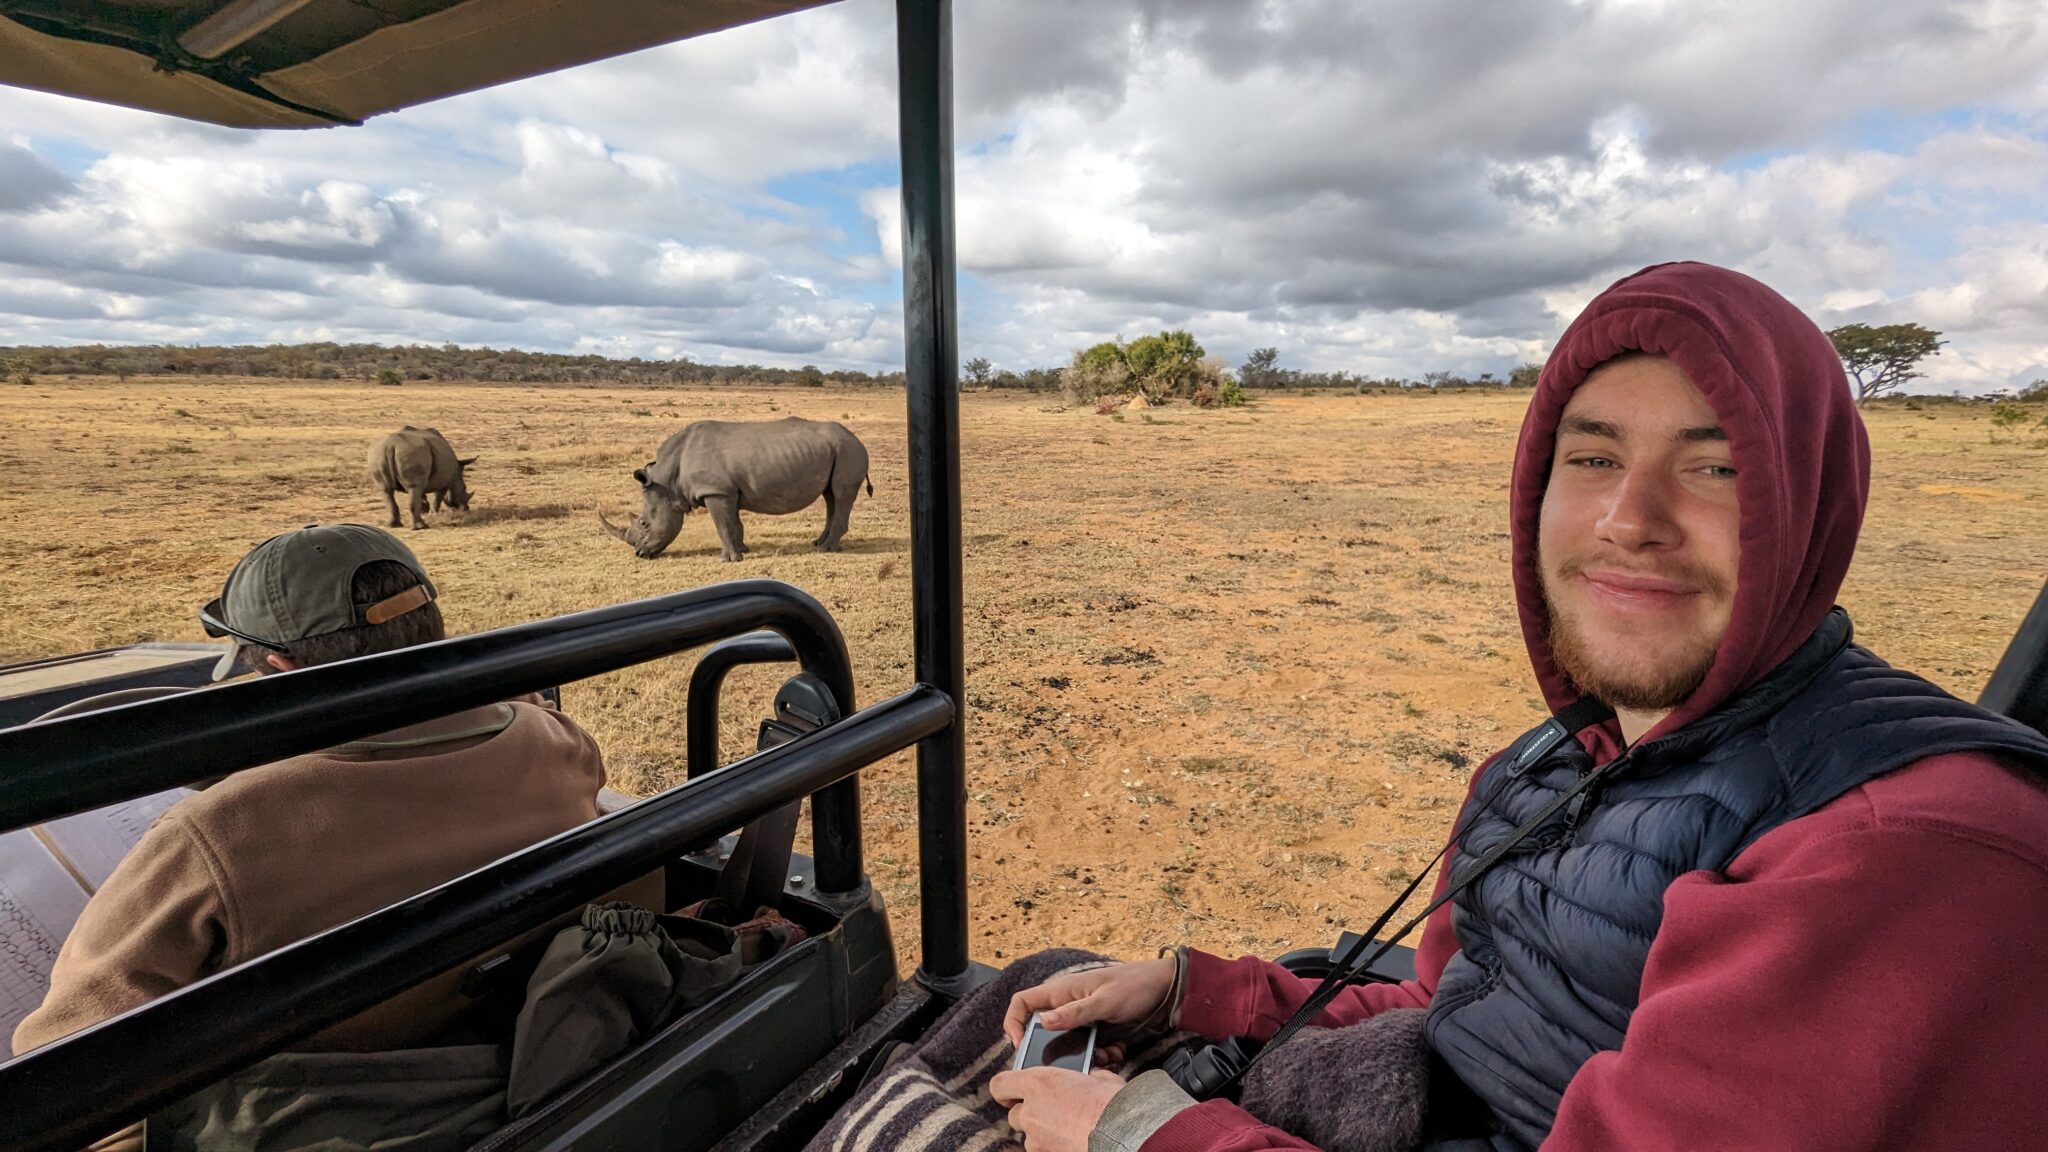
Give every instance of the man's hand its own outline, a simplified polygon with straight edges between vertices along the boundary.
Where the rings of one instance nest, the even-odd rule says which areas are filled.
[[[1065,974],[1016,994],[1009,1005],[1004,1025],[1005,1032],[1013,1047],[1021,1045],[1026,1024],[1033,1012],[1041,1013],[1043,1027],[1065,1031],[1093,1024],[1112,1026],[1136,1024],[1146,1019],[1170,993],[1176,965],[1171,957],[1148,961],[1125,963]]]
[[[1100,1068],[1085,1076],[1071,1070],[1046,1067],[1001,1072],[990,1081],[991,1097],[1009,1109],[1008,1121],[1022,1138],[1026,1152],[1087,1152],[1089,1137],[1112,1097],[1123,1087],[1124,1081],[1114,1073]]]

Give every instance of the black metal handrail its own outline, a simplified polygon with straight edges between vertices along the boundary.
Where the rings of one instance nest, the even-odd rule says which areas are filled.
[[[742,665],[786,662],[796,660],[795,650],[778,634],[762,632],[726,639],[700,655],[693,668],[687,694],[685,747],[688,778],[694,779],[720,767],[719,736],[720,700],[724,678],[733,669]],[[851,699],[835,700],[842,711],[851,711],[855,706]]]
[[[741,665],[797,661],[795,649],[782,637],[772,632],[757,632],[724,640],[700,655],[693,668],[686,703],[686,778],[697,778],[720,767],[719,736],[720,705],[724,678],[732,669]],[[818,891],[824,894],[850,892],[860,887],[861,845],[838,842],[844,832],[860,833],[858,779],[851,778],[812,797],[813,851]],[[834,699],[842,711],[855,708],[849,695]]]
[[[0,1148],[31,1151],[78,1148],[271,1053],[519,935],[649,870],[675,853],[844,779],[864,767],[945,729],[954,719],[954,703],[931,686],[921,685],[817,732],[753,756],[517,853],[405,901],[209,978],[0,1066]]]
[[[770,629],[786,638],[803,669],[822,678],[849,712],[853,709],[853,678],[845,642],[834,620],[813,597],[790,584],[746,579],[223,686],[186,696],[119,707],[56,721],[0,730],[0,832],[245,769],[547,687],[612,671],[757,629]],[[813,800],[813,834],[821,890],[842,892],[855,886],[862,871],[857,782],[848,779]]]
[[[738,665],[800,660],[798,653],[786,639],[770,631],[728,638],[702,654],[692,671],[686,704],[686,777],[695,778],[718,768],[720,699],[725,674]],[[828,894],[855,891],[862,881],[858,779],[850,778],[811,797],[814,860],[818,891]],[[843,712],[855,709],[851,679],[844,686],[832,685],[836,703]]]

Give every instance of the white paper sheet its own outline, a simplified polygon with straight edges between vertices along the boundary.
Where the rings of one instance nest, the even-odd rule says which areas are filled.
[[[17,830],[0,835],[0,1047],[11,1049],[11,1035],[20,1020],[40,1005],[49,987],[49,974],[64,939],[83,911],[88,897],[71,874],[29,830]]]
[[[66,817],[39,826],[45,837],[95,892],[103,885],[118,863],[140,840],[158,815],[192,792],[186,789],[176,789]]]

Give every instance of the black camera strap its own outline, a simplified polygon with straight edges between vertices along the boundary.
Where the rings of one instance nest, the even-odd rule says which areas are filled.
[[[1298,1008],[1264,1046],[1224,1081],[1214,1095],[1228,1093],[1265,1054],[1282,1044],[1315,1019],[1339,993],[1439,909],[1505,858],[1510,852],[1626,759],[1626,755],[1587,773],[1469,865],[1455,871],[1440,893],[1385,941],[1376,935],[1404,906],[1422,880],[1463,835],[1478,812],[1485,809],[1509,781],[1534,768],[1574,734],[1611,716],[1613,712],[1595,698],[1584,696],[1523,737],[1511,760],[1484,798],[1468,808],[1468,818],[1455,828],[1437,855],[1335,963],[1308,999]]]

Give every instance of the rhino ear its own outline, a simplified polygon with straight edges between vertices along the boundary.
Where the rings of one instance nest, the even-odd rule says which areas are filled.
[[[464,459],[458,459],[458,463],[461,467],[466,468],[475,464],[480,457],[471,457]]]
[[[643,468],[633,471],[633,478],[643,486],[649,485],[650,483],[646,470]]]

